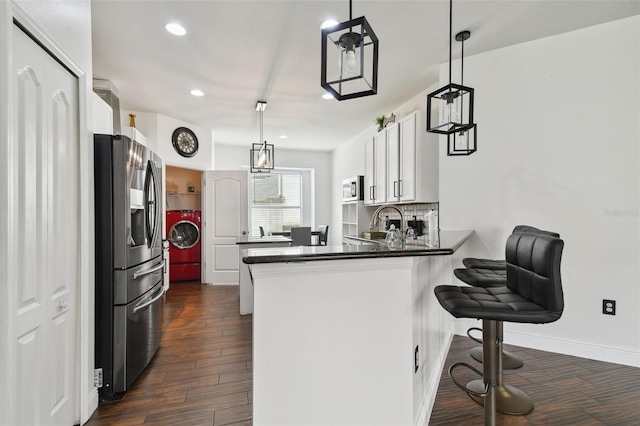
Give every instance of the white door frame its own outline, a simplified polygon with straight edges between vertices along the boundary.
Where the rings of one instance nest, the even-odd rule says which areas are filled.
[[[73,74],[78,78],[79,142],[79,170],[81,178],[79,185],[79,207],[80,211],[79,236],[79,267],[78,310],[79,334],[76,338],[76,351],[81,355],[77,373],[79,378],[77,399],[74,403],[74,415],[81,424],[87,421],[98,405],[97,389],[93,385],[94,349],[94,262],[93,179],[93,135],[88,126],[92,114],[88,101],[91,89],[91,78],[70,59],[20,7],[11,1],[1,1],[0,6],[0,93],[4,94],[0,100],[0,110],[7,113],[0,114],[0,141],[11,141],[14,112],[10,107],[13,99],[13,89],[11,83],[11,63],[12,28],[14,20],[35,37],[41,45],[46,49]],[[6,268],[0,266],[0,347],[7,348],[8,330],[11,325],[6,308],[8,302],[15,292],[15,286],[9,285]],[[7,178],[13,174],[13,165],[6,161],[10,157],[9,144],[0,142],[0,205],[7,205],[12,196],[14,189]],[[12,221],[7,208],[0,208],[0,260],[10,261],[10,238],[12,230],[8,227]],[[13,412],[15,398],[6,386],[12,380],[2,380],[0,387],[0,413]],[[8,377],[12,374],[10,354],[0,350],[0,377]]]
[[[223,282],[215,278],[220,274],[215,272],[217,253],[216,249],[221,247],[222,253],[229,255],[232,251],[236,258],[234,265],[237,264],[238,247],[235,243],[237,237],[248,234],[248,170],[209,170],[204,172],[202,178],[203,214],[201,226],[202,250],[203,255],[201,267],[203,283],[214,284],[239,285],[239,268],[235,267],[222,273],[226,278]],[[246,211],[241,214],[236,236],[229,238],[228,234],[222,238],[228,241],[217,247],[215,242],[220,240],[220,237],[216,238],[216,224],[215,185],[215,179],[222,177],[232,180],[244,180],[244,194],[240,194],[244,199],[244,207]],[[228,259],[223,263],[230,263]],[[234,243],[228,243],[231,239]]]

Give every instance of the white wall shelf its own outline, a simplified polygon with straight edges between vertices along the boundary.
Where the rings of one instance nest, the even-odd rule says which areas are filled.
[[[368,230],[368,225],[374,209],[366,207],[363,201],[353,202],[343,203],[342,208],[342,236],[360,236],[361,233]]]

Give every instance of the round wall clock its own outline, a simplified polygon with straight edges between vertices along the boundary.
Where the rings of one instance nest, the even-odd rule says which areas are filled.
[[[198,139],[193,131],[185,127],[180,127],[175,129],[172,135],[172,144],[177,153],[184,157],[193,157],[197,153],[199,146]]]

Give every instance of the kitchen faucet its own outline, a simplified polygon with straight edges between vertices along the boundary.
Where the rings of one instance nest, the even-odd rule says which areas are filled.
[[[399,231],[402,238],[404,241],[404,236],[402,232],[403,225],[404,221],[404,217],[403,213],[400,208],[394,205],[383,205],[379,207],[374,213],[372,217],[369,225],[369,229],[371,229],[379,223],[379,213],[383,210],[387,208],[391,208],[396,210],[400,215],[401,220],[400,221],[400,227]]]

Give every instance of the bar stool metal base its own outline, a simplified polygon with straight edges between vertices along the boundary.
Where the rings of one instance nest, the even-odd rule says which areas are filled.
[[[499,385],[494,387],[495,391],[495,404],[497,412],[510,415],[524,415],[528,414],[533,410],[534,406],[533,402],[527,394],[515,387],[510,385]],[[465,386],[470,390],[480,393],[484,391],[485,385],[482,379],[478,379],[470,382]],[[479,398],[470,394],[469,396],[479,404],[484,405],[484,398]]]
[[[517,369],[523,366],[523,361],[512,353],[508,351],[502,350],[502,367],[509,370],[513,369]],[[482,354],[483,350],[481,346],[471,348],[470,353],[472,358],[481,363],[483,359],[483,355]]]

